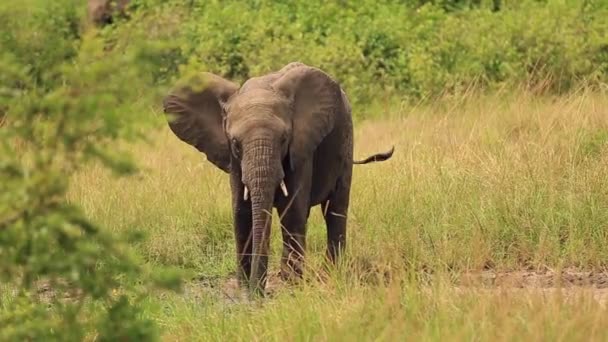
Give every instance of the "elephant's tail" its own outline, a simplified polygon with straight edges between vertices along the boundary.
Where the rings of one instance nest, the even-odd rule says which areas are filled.
[[[365,164],[373,162],[378,162],[387,160],[391,158],[393,154],[394,150],[394,146],[392,146],[390,150],[386,152],[380,153],[375,154],[363,160],[355,160],[354,159],[353,164]]]

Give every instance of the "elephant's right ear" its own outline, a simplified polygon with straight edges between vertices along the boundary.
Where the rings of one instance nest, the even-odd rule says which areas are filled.
[[[180,80],[174,88],[163,100],[164,111],[168,117],[169,127],[178,138],[194,147],[206,155],[207,159],[219,168],[226,172],[230,172],[230,155],[229,144],[223,129],[223,112],[222,105],[239,89],[238,85],[213,74],[205,72]]]

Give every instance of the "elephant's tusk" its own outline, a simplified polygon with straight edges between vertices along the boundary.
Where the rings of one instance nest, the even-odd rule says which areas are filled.
[[[286,185],[283,179],[280,184],[281,189],[285,197],[288,197],[288,193]]]
[[[249,197],[249,191],[247,187],[248,186],[244,186],[244,193],[243,197],[244,201],[247,201]]]

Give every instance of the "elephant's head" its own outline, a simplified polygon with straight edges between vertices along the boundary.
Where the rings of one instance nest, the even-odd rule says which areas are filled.
[[[288,168],[294,170],[311,158],[316,147],[333,128],[334,113],[342,103],[341,90],[338,84],[321,70],[298,63],[291,63],[278,72],[262,77],[250,79],[241,88],[236,84],[210,73],[201,73],[180,84],[164,100],[165,112],[175,117],[168,123],[176,136],[205,154],[208,160],[222,170],[240,176],[243,201],[251,203],[252,212],[253,252],[250,288],[257,291],[265,286],[265,262],[260,259],[267,257],[271,216],[275,193],[288,196],[284,181],[285,173]]]

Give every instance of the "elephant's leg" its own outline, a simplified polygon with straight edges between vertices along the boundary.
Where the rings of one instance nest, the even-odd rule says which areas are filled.
[[[346,181],[343,179],[339,181],[335,190],[329,196],[327,200],[323,203],[321,207],[327,228],[327,256],[332,263],[336,263],[346,246],[346,233],[347,215],[349,203],[350,187],[350,176]]]
[[[303,273],[306,244],[306,226],[310,211],[310,173],[304,169],[285,178],[289,192],[289,197],[284,197],[277,203],[277,207],[280,219],[283,242],[283,249],[281,261],[281,270],[280,274],[283,279],[300,278]],[[276,196],[283,196],[282,193],[277,193]]]
[[[231,184],[233,195],[234,230],[236,246],[237,268],[237,278],[240,286],[247,287],[251,270],[252,248],[252,237],[251,233],[252,227],[252,217],[251,202],[243,200],[242,192],[243,187],[240,183],[238,176],[233,176]]]
[[[281,218],[281,228],[283,239],[283,249],[281,261],[281,276],[283,279],[296,278],[300,278],[303,273],[305,249],[306,249],[306,224],[310,211],[307,201],[299,200],[300,203],[295,203],[279,211]],[[303,198],[306,196],[297,196]]]
[[[240,285],[246,288],[251,270],[252,246],[252,237],[251,233],[252,219],[251,208],[248,204],[240,208],[239,208],[235,214],[235,222],[234,227],[236,244],[237,266],[237,277]]]

